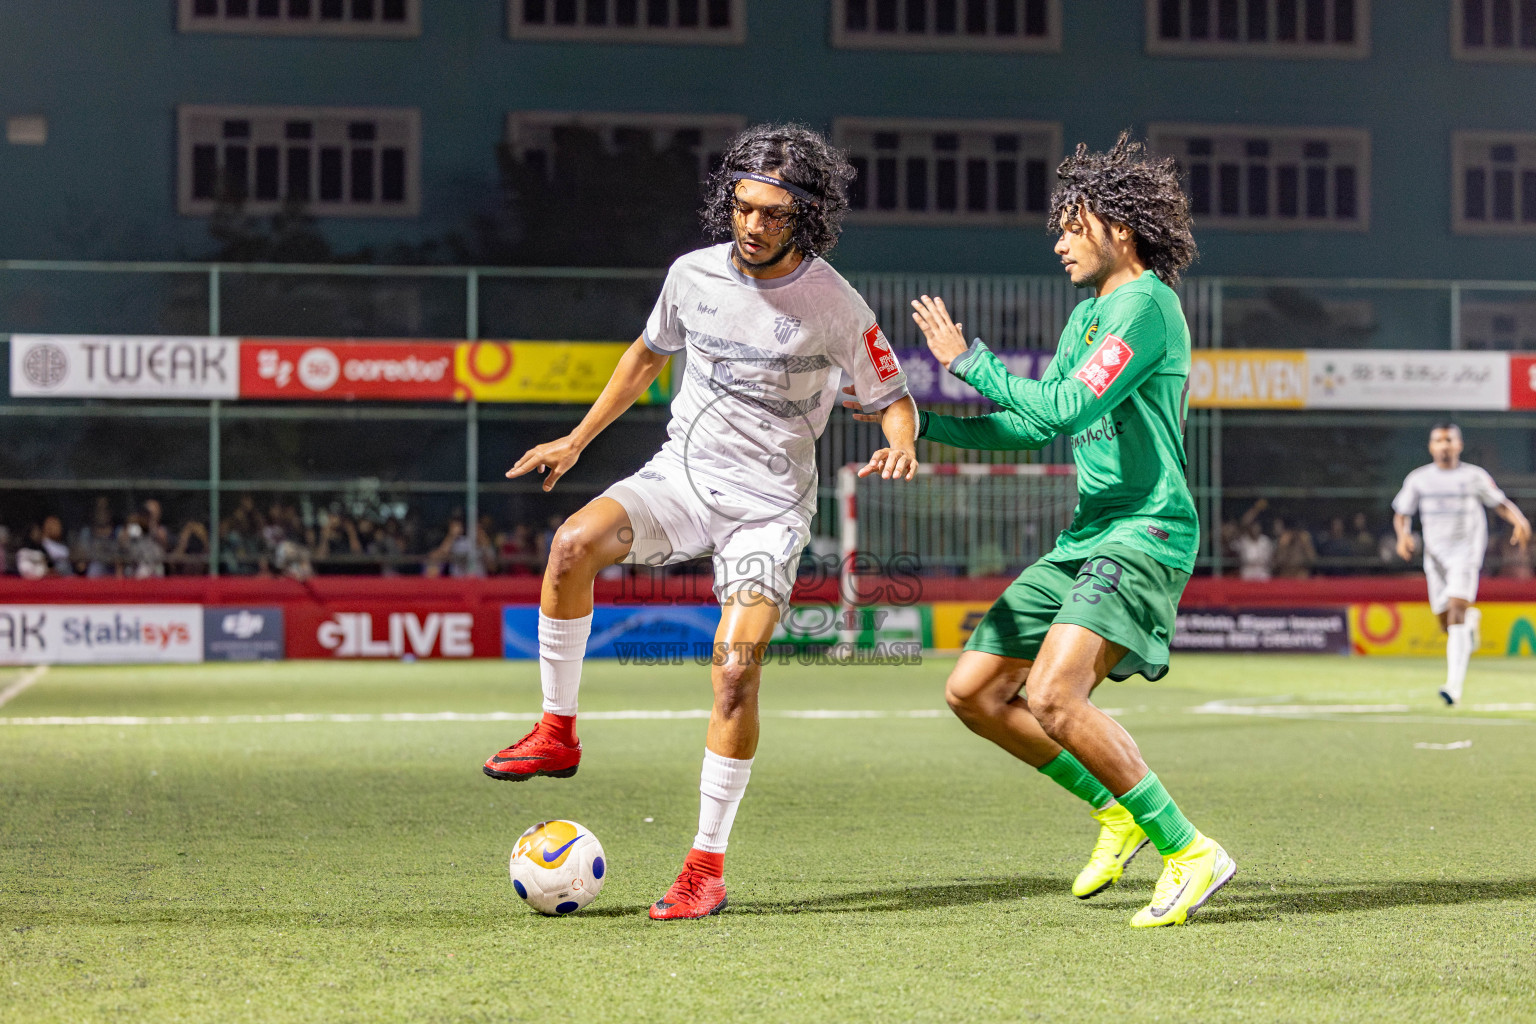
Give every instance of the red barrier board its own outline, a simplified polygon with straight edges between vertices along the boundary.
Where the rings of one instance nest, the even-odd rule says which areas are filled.
[[[1512,356],[1510,364],[1510,409],[1536,409],[1536,357],[1528,356]]]
[[[410,658],[459,659],[475,657],[501,657],[500,607],[482,606],[470,609],[463,604],[391,602],[348,602],[325,606],[290,606],[285,616],[287,657],[292,658],[354,659]]]
[[[320,340],[244,338],[240,344],[240,397],[250,399],[324,400],[349,399],[388,400],[452,400],[455,392],[454,344],[412,341],[364,342]]]

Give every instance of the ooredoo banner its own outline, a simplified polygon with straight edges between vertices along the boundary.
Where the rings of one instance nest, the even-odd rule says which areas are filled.
[[[193,663],[203,661],[203,608],[199,605],[0,605],[0,664]]]
[[[292,339],[243,339],[240,348],[240,394],[241,398],[333,400],[451,400],[455,397],[454,344],[410,341],[378,342],[339,342]]]
[[[1510,400],[1509,405],[1511,409],[1536,409],[1536,356],[1512,356],[1510,360]]]
[[[424,604],[403,606],[386,602],[368,602],[332,609],[290,605],[286,615],[286,646],[288,658],[363,659],[403,659],[501,657],[495,609],[467,610],[462,606]]]
[[[11,338],[10,383],[13,397],[70,397],[136,399],[168,398],[233,399],[239,395],[240,368],[237,339],[225,338],[156,336],[47,335],[12,334]]]

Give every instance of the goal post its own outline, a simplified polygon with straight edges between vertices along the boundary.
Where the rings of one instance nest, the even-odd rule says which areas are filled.
[[[857,608],[865,602],[858,588],[860,575],[887,574],[894,566],[899,573],[950,576],[990,576],[1018,572],[1050,550],[1058,534],[1069,525],[1077,502],[1076,467],[1070,464],[924,464],[912,481],[883,479],[877,474],[857,477],[862,464],[845,464],[837,473],[837,506],[840,524],[839,606],[840,642],[852,644],[857,638]]]

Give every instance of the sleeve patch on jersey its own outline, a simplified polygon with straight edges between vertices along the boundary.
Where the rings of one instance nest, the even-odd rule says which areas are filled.
[[[900,373],[900,368],[896,358],[877,323],[866,330],[863,337],[867,352],[880,383],[887,381]]]
[[[1095,397],[1102,397],[1134,355],[1133,349],[1120,338],[1114,335],[1106,335],[1103,346],[1073,375],[1094,391]]]

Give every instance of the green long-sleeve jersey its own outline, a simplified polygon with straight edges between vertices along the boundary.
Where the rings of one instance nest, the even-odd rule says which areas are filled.
[[[980,339],[948,369],[1003,409],[981,417],[954,417],[922,412],[919,435],[954,447],[991,450],[1038,449],[1058,435],[1070,435],[1080,500],[1072,521],[1046,558],[1057,562],[1083,559],[1105,542],[1123,543],[1144,551],[1165,565],[1191,573],[1198,548],[1198,520],[1185,476],[1183,433],[1191,359],[1188,327],[1176,294],[1150,271],[1104,296],[1078,304],[1062,334],[1055,356],[1039,381],[1012,375]]]

